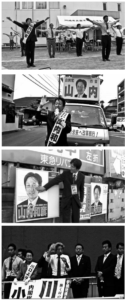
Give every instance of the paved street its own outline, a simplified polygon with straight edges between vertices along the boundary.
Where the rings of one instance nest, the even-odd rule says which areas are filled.
[[[35,69],[47,68],[65,70],[72,69],[88,69],[96,69],[100,70],[99,69],[103,70],[104,69],[109,70],[116,69],[124,69],[125,67],[125,44],[122,51],[122,55],[118,56],[116,55],[115,46],[113,46],[110,57],[110,61],[103,62],[101,56],[101,50],[92,52],[94,51],[83,52],[83,56],[81,57],[76,57],[75,49],[74,49],[69,52],[63,51],[65,52],[56,52],[56,57],[50,59],[48,56],[47,48],[36,48],[35,53],[35,62],[36,68],[30,68],[30,70]],[[2,65],[3,69],[22,70],[27,69],[26,62],[26,58],[20,56],[20,49],[13,49],[15,50],[11,51],[8,49],[3,49],[2,54]]]
[[[46,134],[46,124],[44,124],[39,127],[40,126],[25,126],[24,129],[17,132],[12,132],[3,134],[2,139],[2,145],[5,146],[44,146],[45,144],[44,145]],[[117,132],[111,131],[110,133],[109,131],[110,137],[110,145],[113,146],[125,146],[125,131],[123,132]]]

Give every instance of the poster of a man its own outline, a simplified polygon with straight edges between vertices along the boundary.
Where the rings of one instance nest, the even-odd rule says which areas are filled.
[[[107,212],[107,196],[108,188],[106,184],[95,183],[91,183],[91,213],[92,217],[93,215],[102,214],[103,214]]]
[[[82,79],[78,79],[76,82],[77,95],[76,93],[74,97],[83,98],[87,98],[87,94],[86,96],[85,91],[87,86],[87,82],[86,81]]]
[[[45,182],[47,182],[48,178],[48,173],[46,172],[43,174],[43,171],[25,172],[28,170],[23,170],[23,176],[18,177],[17,183],[16,188],[17,186],[16,200],[17,208],[16,213],[17,221],[33,219],[44,218],[48,216],[48,208],[47,195],[44,196],[45,200],[41,198],[38,191],[37,191],[36,187],[40,186]],[[41,174],[38,173],[40,172]]]

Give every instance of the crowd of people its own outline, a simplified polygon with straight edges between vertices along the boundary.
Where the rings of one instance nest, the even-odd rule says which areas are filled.
[[[47,21],[49,17],[42,21],[37,22],[33,22],[31,18],[27,18],[25,22],[21,23],[14,21],[9,17],[6,18],[18,26],[22,28],[22,35],[14,30],[10,34],[3,33],[8,36],[10,41],[10,49],[13,49],[14,41],[14,37],[18,35],[20,36],[21,54],[26,56],[27,67],[34,67],[34,60],[35,42],[37,41],[36,32],[36,28],[40,32],[46,34],[47,39],[47,43],[48,53],[50,58],[55,58],[56,42],[56,35],[59,34],[59,40],[66,41],[66,45],[70,46],[75,44],[76,48],[76,56],[82,56],[83,42],[86,46],[87,42],[87,33],[96,26],[96,27],[100,28],[101,32],[102,54],[102,61],[110,61],[109,57],[111,50],[111,35],[112,35],[111,31],[114,31],[116,39],[116,54],[121,55],[123,40],[123,32],[122,27],[118,19],[111,23],[109,23],[107,14],[103,18],[102,22],[96,22],[88,18],[85,19],[94,25],[87,28],[81,28],[81,24],[77,24],[76,28],[71,29],[67,27],[64,29],[55,29],[53,23],[50,23],[48,29],[40,29],[39,26]],[[73,33],[75,33],[75,38],[73,34]]]
[[[86,298],[88,294],[89,284],[89,277],[91,277],[91,258],[84,254],[84,247],[81,243],[77,243],[74,248],[74,254],[71,258],[70,255],[64,254],[66,253],[64,244],[60,242],[49,244],[47,250],[43,253],[41,257],[37,262],[34,260],[34,256],[32,250],[19,249],[16,252],[16,246],[12,243],[8,245],[8,257],[4,260],[3,265],[3,272],[2,277],[5,285],[4,288],[4,298],[8,299],[9,297],[12,281],[16,286],[18,281],[23,281],[26,286],[30,280],[35,280],[45,278],[72,278],[71,285],[72,292],[73,298]],[[112,255],[112,243],[108,240],[102,241],[102,255],[98,257],[95,267],[95,275],[97,278],[97,282],[99,297],[112,297],[118,294],[124,294],[124,243],[120,242],[116,244],[116,253]]]

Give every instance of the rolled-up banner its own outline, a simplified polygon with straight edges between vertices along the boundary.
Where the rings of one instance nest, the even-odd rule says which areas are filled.
[[[56,144],[58,141],[60,136],[63,129],[63,126],[61,124],[62,121],[65,122],[69,114],[70,113],[65,112],[67,111],[62,111],[62,112],[59,116],[56,122],[55,123],[51,133],[48,141],[47,146],[51,146]]]
[[[31,22],[27,29],[24,35],[23,43],[26,44],[28,38],[32,32],[32,31],[34,27],[35,23],[32,22],[32,24]]]

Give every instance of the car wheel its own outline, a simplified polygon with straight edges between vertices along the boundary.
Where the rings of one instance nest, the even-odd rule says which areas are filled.
[[[36,122],[34,120],[33,125],[36,125]]]
[[[124,126],[122,124],[121,129],[123,132],[124,130]]]

